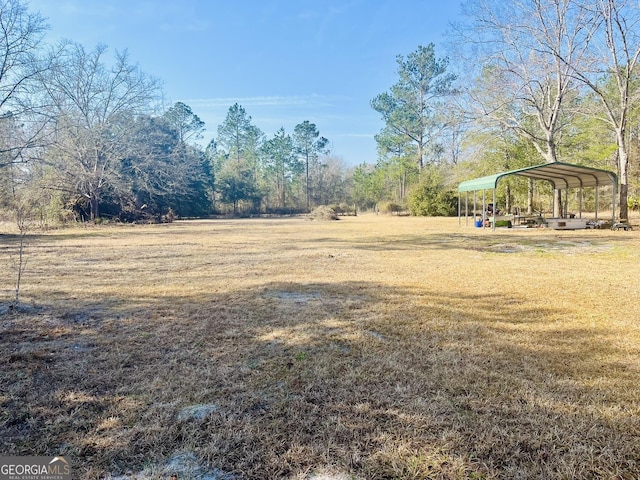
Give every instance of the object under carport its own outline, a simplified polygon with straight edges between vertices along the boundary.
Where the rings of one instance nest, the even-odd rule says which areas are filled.
[[[615,222],[610,229],[615,231],[619,230],[632,231],[633,227],[627,223],[623,222]]]

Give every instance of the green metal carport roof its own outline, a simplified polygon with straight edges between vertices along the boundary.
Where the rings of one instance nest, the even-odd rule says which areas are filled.
[[[470,192],[493,190],[493,203],[496,204],[496,190],[498,182],[505,176],[516,175],[550,182],[554,189],[559,190],[574,188],[595,187],[612,185],[612,222],[615,222],[615,212],[616,208],[615,201],[617,186],[617,175],[610,171],[560,162],[553,162],[499,173],[470,180],[460,183],[458,189],[459,193],[466,192],[465,216],[468,216],[468,196]],[[460,195],[458,201],[458,215],[460,220],[462,209],[462,200]],[[598,190],[596,189],[595,201],[596,207],[595,214],[598,218]],[[582,214],[582,198],[580,204],[580,217]],[[484,191],[483,193],[483,210],[484,208]],[[475,209],[475,192],[474,194],[474,211]],[[495,231],[495,221],[492,227]]]
[[[541,180],[549,181],[555,189],[588,187],[608,185],[617,186],[617,175],[610,171],[559,162],[555,162],[503,172],[466,181],[459,184],[458,192],[470,192],[484,190],[495,189],[500,179],[505,176],[516,175]]]

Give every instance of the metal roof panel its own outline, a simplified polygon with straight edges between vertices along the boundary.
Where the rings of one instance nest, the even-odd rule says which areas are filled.
[[[461,182],[458,188],[458,192],[465,192],[495,189],[500,179],[505,176],[516,175],[551,182],[554,188],[574,188],[617,184],[617,175],[610,171],[583,166],[559,162],[553,162],[499,173]]]

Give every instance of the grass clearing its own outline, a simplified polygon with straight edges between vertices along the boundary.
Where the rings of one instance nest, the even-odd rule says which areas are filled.
[[[640,316],[638,312],[640,231],[485,230],[457,225],[459,220],[365,215],[328,222],[292,218],[176,222],[170,225],[89,227],[30,235],[19,309],[7,309],[13,294],[11,260],[17,244],[15,235],[0,235],[0,268],[4,271],[0,302],[0,452],[6,455],[66,455],[79,478],[158,478],[177,470],[180,478],[223,478],[492,479],[639,478],[640,472]]]

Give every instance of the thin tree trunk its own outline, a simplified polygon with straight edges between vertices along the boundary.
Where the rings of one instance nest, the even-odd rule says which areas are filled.
[[[309,155],[307,152],[306,159],[306,202],[307,212],[310,212],[310,185],[309,164]]]
[[[559,189],[555,189],[554,192],[554,198],[555,198],[553,210],[553,217],[556,218],[562,218],[563,216],[563,210],[562,191]]]
[[[17,275],[15,293],[15,301],[17,305],[19,302],[21,288],[22,278],[25,266],[25,260],[24,255],[25,249],[26,233],[25,220],[21,219],[19,222],[19,229],[20,233],[19,242],[19,249],[17,267]]]
[[[282,172],[282,191],[281,206],[284,210],[286,203],[286,185],[285,180],[286,182],[284,167],[283,165]]]
[[[628,153],[626,149],[626,144],[623,138],[625,133],[618,131],[618,164],[620,189],[619,196],[619,220],[628,220],[628,170],[629,162]]]
[[[90,197],[90,220],[93,221],[97,220],[99,217],[99,199],[97,195],[93,193],[92,193]]]

